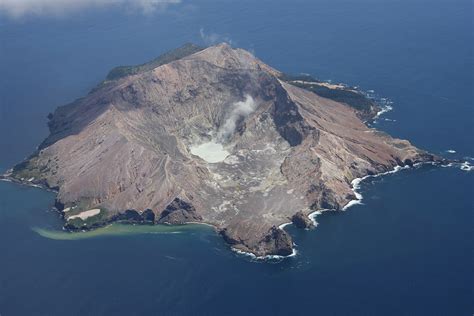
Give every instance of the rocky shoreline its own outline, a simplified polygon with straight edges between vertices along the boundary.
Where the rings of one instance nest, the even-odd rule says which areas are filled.
[[[261,251],[255,251],[246,246],[242,240],[236,240],[226,234],[226,228],[222,229],[211,223],[204,222],[200,216],[196,214],[193,206],[179,199],[175,199],[162,213],[158,219],[152,209],[147,209],[142,212],[131,209],[126,210],[102,221],[96,222],[91,225],[77,226],[68,224],[64,204],[55,198],[54,208],[65,221],[63,229],[71,233],[75,233],[97,229],[115,223],[121,223],[133,225],[175,225],[198,224],[211,226],[221,236],[234,252],[240,255],[244,255],[256,260],[277,260],[295,256],[297,252],[290,235],[284,230],[285,226],[291,224],[300,229],[313,229],[317,226],[316,216],[328,211],[344,211],[353,205],[361,203],[362,197],[357,191],[360,187],[360,183],[369,178],[374,178],[395,173],[404,169],[420,167],[427,164],[444,167],[456,164],[463,165],[461,160],[438,158],[431,161],[418,161],[396,166],[391,170],[375,174],[368,174],[360,178],[356,178],[351,181],[355,199],[350,201],[341,209],[331,209],[311,210],[308,214],[300,210],[290,218],[291,222],[286,222],[272,228],[262,241],[265,246]],[[49,187],[47,183],[16,179],[12,177],[10,171],[0,176],[0,181],[6,181],[21,185],[30,186],[49,191],[57,194],[59,192],[53,188]],[[276,249],[270,254],[266,253],[268,249]]]
[[[405,140],[397,139],[364,124],[380,115],[381,107],[355,88],[323,82],[310,77],[289,76],[265,64],[246,51],[221,44],[206,48],[185,46],[146,64],[116,68],[114,74],[83,98],[61,107],[48,116],[50,134],[32,155],[9,171],[3,178],[19,183],[41,187],[57,192],[56,207],[65,221],[65,229],[72,231],[91,230],[117,221],[135,224],[172,224],[201,223],[211,225],[235,251],[252,254],[256,257],[294,255],[295,251],[291,236],[280,225],[290,220],[298,228],[309,229],[316,225],[310,216],[321,209],[341,210],[358,197],[351,182],[355,179],[388,172],[397,166],[412,166],[418,163],[431,162],[441,163],[443,159],[419,149]],[[194,155],[192,148],[214,142],[226,154],[221,160],[206,161],[205,156]]]
[[[262,246],[261,250],[250,249],[242,240],[236,240],[226,233],[226,229],[204,221],[196,212],[193,206],[177,198],[162,211],[158,219],[152,209],[147,209],[141,212],[133,209],[128,209],[109,218],[86,225],[79,226],[68,223],[64,205],[59,200],[55,199],[54,208],[65,221],[63,229],[71,233],[75,233],[97,229],[115,223],[121,223],[133,225],[174,225],[201,224],[213,227],[216,231],[237,254],[247,256],[256,260],[273,260],[291,257],[297,254],[295,246],[289,233],[284,230],[285,226],[291,224],[299,229],[312,230],[317,226],[316,216],[328,211],[344,211],[353,205],[361,203],[362,197],[357,191],[361,182],[369,178],[374,178],[395,173],[409,168],[420,167],[427,164],[444,167],[456,164],[462,165],[462,161],[446,159],[433,156],[433,160],[409,162],[401,165],[397,165],[391,170],[373,174],[368,174],[360,178],[356,178],[351,181],[355,199],[350,201],[341,209],[329,209],[313,210],[308,213],[299,210],[290,218],[290,222],[283,223],[278,226],[272,226],[268,233],[261,241]],[[58,191],[44,183],[17,179],[10,176],[9,170],[6,174],[0,175],[0,181],[8,181],[16,184],[35,187],[58,194]],[[269,255],[268,249],[275,249]]]

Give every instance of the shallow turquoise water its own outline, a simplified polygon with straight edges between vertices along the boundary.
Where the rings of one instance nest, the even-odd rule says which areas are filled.
[[[0,182],[0,193],[3,201],[0,210],[2,267],[0,275],[0,305],[6,314],[104,314],[155,313],[159,312],[217,314],[225,308],[229,315],[256,312],[273,314],[302,313],[317,309],[338,314],[393,314],[434,312],[441,314],[467,311],[471,308],[472,272],[472,204],[464,197],[469,195],[473,180],[471,174],[454,169],[425,168],[405,171],[364,184],[361,190],[366,197],[364,205],[354,206],[349,212],[325,213],[318,217],[319,226],[313,231],[301,231],[288,227],[297,244],[298,256],[279,262],[255,262],[232,253],[213,230],[204,226],[151,233],[152,227],[144,227],[144,232],[136,231],[136,226],[117,234],[102,234],[87,239],[65,240],[43,236],[33,229],[39,226],[53,232],[61,226],[56,214],[46,211],[51,205],[54,196],[38,189],[21,187],[8,183]],[[236,304],[236,298],[246,304]]]
[[[405,315],[469,315],[473,310],[473,174],[454,168],[423,167],[372,180],[363,185],[364,204],[339,213],[325,213],[316,219],[320,224],[314,231],[300,231],[287,226],[297,245],[298,256],[279,262],[255,262],[231,252],[214,230],[204,226],[169,229],[142,227],[117,227],[114,233],[73,240],[59,238],[61,223],[56,213],[49,211],[55,196],[42,190],[0,182],[0,315],[235,314]],[[397,136],[410,139],[418,146],[437,153],[455,149],[454,157],[474,156],[472,89],[472,3],[468,1],[363,1],[334,1],[258,2],[230,2],[200,1],[177,6],[169,13],[147,17],[110,10],[87,11],[65,19],[31,19],[20,22],[0,19],[0,154],[0,169],[4,170],[30,153],[47,134],[45,116],[53,109],[86,93],[115,65],[143,62],[186,41],[200,42],[199,28],[231,38],[238,46],[250,49],[270,65],[287,72],[307,72],[319,77],[359,85],[393,101],[395,110],[385,115],[396,122],[380,120],[377,127]]]

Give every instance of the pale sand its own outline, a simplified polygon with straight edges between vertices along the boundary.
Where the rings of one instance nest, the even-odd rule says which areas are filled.
[[[101,210],[99,209],[90,209],[92,210],[85,211],[73,216],[69,217],[68,220],[73,220],[71,219],[79,218],[83,220],[87,219],[88,218],[99,214]]]

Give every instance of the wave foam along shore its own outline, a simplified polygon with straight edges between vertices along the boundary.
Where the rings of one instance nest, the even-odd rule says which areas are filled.
[[[361,204],[363,197],[358,191],[360,188],[360,183],[364,180],[368,178],[374,178],[386,175],[395,173],[405,169],[409,169],[411,167],[408,165],[404,166],[396,166],[393,170],[373,175],[368,175],[361,178],[357,178],[351,181],[351,186],[352,184],[352,189],[356,197],[356,199],[350,201],[341,209],[344,211],[354,205]],[[460,169],[466,171],[470,171],[474,170],[474,166],[472,166],[467,160],[459,165]],[[418,167],[424,164],[428,164],[437,165],[433,162],[428,162],[426,163],[420,163],[414,164],[414,167]],[[451,167],[459,164],[450,163],[446,165],[440,165],[443,167]]]
[[[469,160],[473,162],[474,158],[470,157],[464,157],[465,161],[459,161],[450,162],[450,163],[446,165],[444,165],[440,166],[445,168],[450,167],[455,167],[460,169],[460,170],[469,172],[473,170],[474,170],[474,166],[469,162]]]
[[[356,178],[351,181],[352,189],[356,199],[350,201],[341,209],[344,211],[354,205],[362,204],[363,195],[358,192],[361,182],[369,178],[375,178],[386,175],[396,173],[402,170],[408,169],[411,167],[408,165],[405,166],[395,166],[393,170],[373,175],[368,175],[360,178]],[[230,248],[235,252],[240,255],[247,256],[255,260],[283,259],[289,257],[293,257],[297,255],[296,249],[294,247],[291,255],[285,256],[273,255],[261,256],[257,256],[254,254],[249,252],[245,252],[234,248]],[[332,211],[329,209],[322,209],[311,212],[308,216],[316,228],[318,224],[316,217],[326,211]],[[288,222],[277,226],[281,229],[283,229],[287,226],[292,224],[292,222]],[[422,165],[422,163],[418,163],[415,167]],[[465,163],[469,164],[468,162]]]
[[[329,209],[320,209],[322,210],[317,210],[310,213],[307,216],[312,222],[315,228],[318,224],[319,223],[315,220],[317,216],[322,214],[322,212],[327,211],[329,211]],[[283,223],[278,226],[279,229],[283,229],[288,226],[293,224],[293,222],[285,222],[287,223]]]
[[[289,255],[285,256],[279,255],[275,255],[257,256],[254,254],[250,252],[246,252],[235,248],[230,249],[239,255],[242,255],[250,258],[253,260],[261,261],[272,260],[282,260],[288,258],[295,257],[298,253],[294,246],[296,246],[297,245],[293,244],[292,253]]]
[[[283,229],[287,226],[292,224],[292,222],[288,222],[284,223],[278,226],[279,229]]]
[[[460,169],[464,171],[470,171],[474,170],[474,166],[473,166],[467,161],[463,162],[460,166]]]
[[[317,210],[309,214],[308,217],[312,222],[315,228],[316,227],[319,225],[317,221],[316,220],[317,216],[321,215],[323,211],[328,211],[328,209],[320,209],[322,210]]]
[[[395,173],[405,169],[409,169],[411,167],[408,165],[404,166],[397,166],[392,170],[385,172],[373,175],[368,175],[361,178],[357,178],[351,181],[352,189],[353,192],[356,197],[356,199],[350,201],[341,209],[344,211],[351,207],[351,206],[359,204],[362,204],[363,196],[357,191],[360,190],[360,183],[364,180],[368,178],[374,178],[386,175]]]
[[[379,118],[379,117],[385,113],[386,113],[393,110],[393,107],[390,105],[386,105],[382,107],[380,111],[379,110],[374,118],[375,119]]]

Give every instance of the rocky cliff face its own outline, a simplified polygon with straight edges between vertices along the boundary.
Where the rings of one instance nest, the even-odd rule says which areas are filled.
[[[200,221],[214,225],[233,247],[259,255],[291,253],[291,237],[277,226],[298,213],[297,219],[319,208],[340,209],[354,198],[350,183],[355,178],[392,169],[396,165],[436,159],[403,140],[395,139],[368,127],[362,122],[360,109],[329,99],[284,80],[283,75],[245,51],[220,44],[191,54],[150,69],[142,66],[143,71],[131,71],[129,75],[105,82],[83,98],[57,109],[49,121],[50,135],[30,158],[15,167],[10,177],[18,180],[44,184],[58,189],[57,205],[61,205],[69,228],[89,228],[112,220],[147,221],[176,224]],[[99,208],[100,213],[87,218],[84,211]],[[74,224],[67,219],[75,215]],[[365,116],[374,109],[365,110]]]

